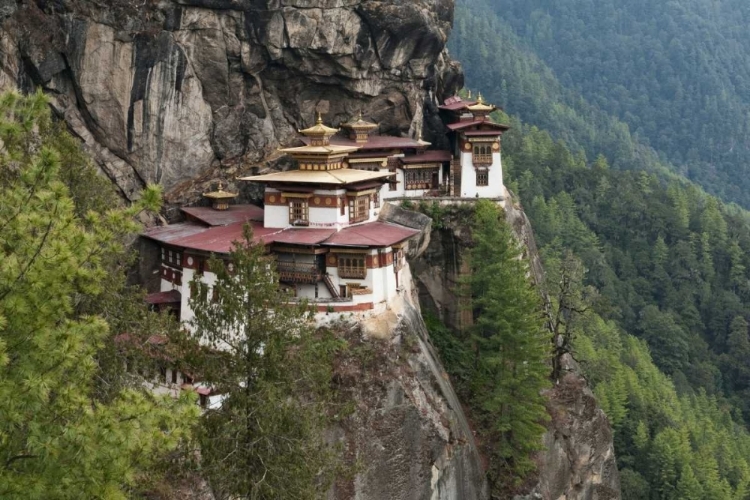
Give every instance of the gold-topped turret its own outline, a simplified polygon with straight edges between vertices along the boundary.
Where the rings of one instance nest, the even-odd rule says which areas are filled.
[[[488,115],[493,111],[497,109],[494,105],[488,104],[485,101],[480,91],[478,95],[476,104],[468,106],[467,109],[476,117],[484,117]]]
[[[216,210],[220,210],[220,211],[229,209],[230,201],[238,196],[238,194],[224,191],[223,184],[220,180],[219,182],[218,189],[215,191],[203,194],[204,197],[210,199],[212,203],[212,207]]]
[[[326,146],[330,144],[330,138],[340,130],[329,127],[323,124],[322,114],[318,112],[317,120],[315,125],[306,129],[299,130],[300,133],[310,138],[312,146]]]
[[[378,128],[378,124],[364,120],[363,117],[362,111],[360,110],[358,117],[344,124],[343,127],[350,129],[350,137],[357,143],[367,143],[369,138],[370,133]]]

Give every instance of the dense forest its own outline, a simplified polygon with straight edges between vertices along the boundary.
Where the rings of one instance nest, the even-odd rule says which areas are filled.
[[[615,443],[625,499],[745,499],[750,485],[750,404],[750,341],[748,335],[750,305],[750,213],[726,201],[748,205],[747,146],[747,63],[742,47],[748,44],[747,35],[738,31],[748,7],[700,1],[618,5],[611,2],[489,2],[466,0],[459,2],[452,50],[465,66],[468,85],[507,110],[497,118],[514,126],[503,138],[506,183],[519,196],[534,227],[547,274],[553,317],[563,319],[560,332],[590,381],[615,430]]]
[[[750,37],[745,28],[750,11],[745,3],[737,1],[692,0],[684,2],[593,2],[580,0],[516,2],[510,1],[460,0],[450,49],[463,62],[468,82],[509,111],[565,140],[574,149],[583,147],[592,155],[604,153],[615,167],[673,171],[689,178],[723,199],[750,207],[750,177],[748,173],[750,117],[749,57]]]

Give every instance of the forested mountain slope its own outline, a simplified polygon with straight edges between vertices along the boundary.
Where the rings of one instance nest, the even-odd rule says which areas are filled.
[[[527,2],[463,0],[458,5],[452,51],[464,63],[468,88],[483,90],[487,99],[503,106],[513,127],[503,138],[504,161],[509,187],[518,194],[534,227],[547,274],[553,323],[583,367],[615,430],[615,441],[624,499],[745,499],[750,485],[750,405],[750,341],[747,333],[750,308],[750,213],[725,201],[750,205],[750,178],[747,174],[747,93],[743,86],[750,68],[743,49],[750,39],[738,30],[749,9],[737,2],[626,2]],[[679,174],[684,174],[718,197],[711,196]]]
[[[473,87],[485,89],[490,99],[567,141],[572,148],[585,147],[589,153],[605,153],[617,167],[661,169],[660,163],[671,163],[670,169],[687,176],[721,198],[750,207],[750,142],[748,135],[750,128],[750,35],[745,28],[750,12],[748,4],[735,0],[724,2],[697,0],[675,2],[630,0],[626,2],[571,0],[556,1],[462,0],[458,5],[452,50],[465,67],[467,80]]]

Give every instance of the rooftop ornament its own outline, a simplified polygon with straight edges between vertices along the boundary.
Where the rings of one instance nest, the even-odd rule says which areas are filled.
[[[476,116],[486,116],[497,108],[493,105],[486,103],[480,91],[478,95],[476,104],[468,106],[467,108],[470,112]]]
[[[223,187],[223,183],[219,181],[218,189],[215,191],[203,194],[204,197],[210,199],[212,203],[212,208],[221,211],[228,210],[230,205],[230,201],[238,196],[238,194],[224,191]]]
[[[357,119],[353,119],[343,126],[351,130],[351,138],[357,143],[367,143],[370,133],[378,128],[378,124],[364,120],[363,116],[361,109]]]
[[[330,144],[330,138],[341,129],[330,128],[323,124],[322,114],[319,111],[316,123],[315,125],[306,129],[299,130],[300,133],[311,138],[311,145],[316,146],[326,146]]]

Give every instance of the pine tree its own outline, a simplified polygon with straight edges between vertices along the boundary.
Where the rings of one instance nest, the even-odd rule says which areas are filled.
[[[97,355],[108,340],[108,324],[100,317],[83,315],[76,309],[81,300],[103,294],[102,282],[107,274],[106,258],[122,253],[122,238],[137,228],[133,217],[145,208],[155,208],[159,193],[153,189],[145,191],[142,201],[124,209],[112,208],[102,212],[88,211],[84,220],[61,177],[59,152],[50,138],[51,123],[46,98],[39,92],[26,98],[10,92],[0,97],[0,289],[0,498],[51,499],[107,498],[124,499],[149,486],[158,463],[185,438],[198,410],[189,398],[156,400],[149,394],[131,389],[110,392],[106,401],[96,398],[93,389],[98,374]]]
[[[321,498],[329,485],[337,462],[336,456],[323,440],[327,419],[328,388],[331,378],[332,362],[331,355],[338,343],[327,337],[316,337],[305,305],[290,305],[290,296],[280,288],[271,258],[265,254],[264,245],[254,244],[248,227],[244,242],[237,242],[227,261],[211,259],[208,266],[217,277],[212,285],[198,277],[193,281],[190,304],[196,315],[191,324],[192,338],[201,344],[190,362],[201,374],[202,380],[224,397],[221,404],[205,411],[200,428],[201,466],[218,498],[279,499],[302,498]]]
[[[494,482],[502,483],[511,477],[522,478],[535,468],[529,454],[541,448],[541,437],[545,429],[541,424],[547,417],[543,399],[540,393],[549,383],[550,334],[544,330],[539,295],[527,279],[528,267],[520,257],[521,251],[495,205],[485,200],[477,203],[473,228],[474,245],[470,254],[472,304],[475,318],[471,334],[476,347],[472,381],[472,395],[493,440],[493,454]]]

